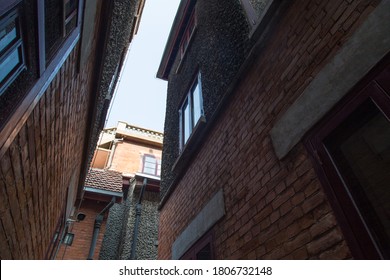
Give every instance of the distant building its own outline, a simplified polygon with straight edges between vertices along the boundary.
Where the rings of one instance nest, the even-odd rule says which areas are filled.
[[[389,183],[390,179],[390,67],[390,1],[353,1],[333,0],[329,1],[227,0],[181,0],[161,62],[157,76],[168,81],[167,106],[165,124],[162,171],[158,258],[166,259],[390,259]]]
[[[62,0],[56,1],[9,0],[0,2],[0,224],[0,259],[52,259],[57,256],[62,243],[71,242],[72,235],[68,234],[70,226],[81,216],[76,212],[75,202],[82,199],[85,177],[103,125],[115,86],[131,41],[138,27],[145,0],[106,1],[100,0]]]
[[[163,134],[158,132],[130,125],[119,121],[117,127],[104,129],[100,137],[85,183],[83,199],[80,203],[79,213],[85,214],[85,220],[73,224],[69,231],[75,236],[72,246],[62,246],[58,255],[58,259],[157,259],[158,223],[159,218],[157,208],[160,201],[160,187],[161,155]],[[145,178],[147,183],[142,193]]]

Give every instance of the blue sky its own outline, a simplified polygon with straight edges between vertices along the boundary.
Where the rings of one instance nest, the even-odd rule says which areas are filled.
[[[130,45],[128,57],[122,73],[121,79],[117,87],[117,91],[110,109],[106,127],[116,126],[118,121],[123,121],[128,123],[146,128],[163,132],[164,124],[166,100],[166,92],[167,82],[156,78],[156,75],[174,17],[176,13],[180,0],[146,0],[140,26],[137,34]]]

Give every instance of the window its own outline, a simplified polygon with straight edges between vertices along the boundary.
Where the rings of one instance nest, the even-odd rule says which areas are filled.
[[[44,0],[44,6],[45,34],[46,62],[49,62],[63,42],[66,37],[77,27],[78,14],[78,10],[79,0]]]
[[[210,260],[214,259],[212,244],[213,239],[212,238],[212,233],[211,231],[207,233],[194,244],[180,259],[185,260]]]
[[[63,0],[63,36],[65,37],[70,34],[71,31],[76,28],[77,24],[78,10],[78,0]]]
[[[182,40],[180,44],[180,56],[181,60],[183,58],[188,47],[190,41],[194,33],[197,22],[196,21],[195,12],[195,8],[191,15],[186,28],[183,35]]]
[[[179,111],[180,119],[180,146],[182,149],[187,142],[197,124],[203,115],[204,117],[203,106],[202,94],[201,85],[201,77],[199,72],[196,78],[192,85],[190,90],[186,96],[184,101]]]
[[[245,12],[248,19],[249,24],[253,27],[256,27],[261,21],[263,17],[267,11],[269,7],[272,2],[272,0],[240,0]]]
[[[19,11],[15,9],[2,18],[0,22],[0,95],[4,92],[7,87],[16,79],[20,72],[26,68],[25,63],[23,45],[21,33]]]
[[[143,173],[152,175],[156,176],[160,176],[161,172],[161,160],[152,155],[144,155],[143,158]]]
[[[356,95],[335,113],[321,124],[309,137],[307,143],[308,148],[315,160],[317,170],[328,194],[335,210],[355,258],[368,259],[390,258],[390,190],[389,186],[390,178],[390,99],[389,92],[375,82],[371,82],[368,86]]]

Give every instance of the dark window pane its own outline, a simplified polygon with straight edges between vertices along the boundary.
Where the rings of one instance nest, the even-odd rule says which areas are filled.
[[[381,112],[371,100],[364,103],[334,131],[325,139],[324,143],[338,170],[342,177],[343,181],[354,201],[370,232],[385,255],[390,252],[390,122]]]
[[[77,24],[77,13],[75,16],[71,18],[69,22],[66,23],[65,31],[66,35],[70,34],[72,30],[74,30],[76,28]]]
[[[66,2],[65,7],[65,16],[68,17],[77,9],[78,5],[78,0],[70,0]]]
[[[45,0],[45,35],[46,57],[46,61],[50,60],[53,55],[59,46],[62,40],[62,17],[63,19],[62,12],[62,0]]]
[[[196,254],[196,259],[199,260],[210,260],[212,259],[211,248],[210,243],[209,243],[198,252]]]
[[[4,52],[11,43],[17,39],[16,21],[12,21],[4,28],[0,30],[0,53]]]
[[[3,81],[8,75],[10,73],[19,65],[21,61],[20,60],[18,48],[16,48],[4,61],[0,63],[0,83],[3,82]]]

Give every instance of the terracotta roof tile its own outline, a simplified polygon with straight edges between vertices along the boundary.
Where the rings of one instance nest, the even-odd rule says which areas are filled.
[[[122,177],[122,173],[116,171],[99,169],[92,168],[89,171],[86,178],[85,185],[87,187],[117,192],[122,192],[122,183],[123,185]]]

